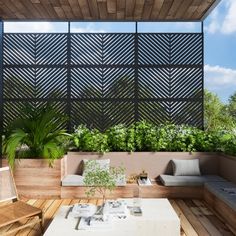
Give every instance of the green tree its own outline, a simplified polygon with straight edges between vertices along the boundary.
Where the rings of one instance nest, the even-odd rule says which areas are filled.
[[[228,109],[228,110],[230,114],[234,119],[236,122],[236,92],[234,92],[234,94],[230,96],[229,100]]]
[[[220,129],[231,130],[234,126],[235,128],[235,122],[228,110],[227,105],[223,104],[217,95],[213,93],[206,90],[204,92],[204,126],[206,131],[216,131]]]

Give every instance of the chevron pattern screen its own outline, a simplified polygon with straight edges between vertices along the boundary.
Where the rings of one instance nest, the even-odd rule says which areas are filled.
[[[70,118],[68,129],[82,123],[100,130],[104,130],[112,125],[120,123],[130,124],[138,120],[144,119],[156,123],[162,123],[167,121],[179,124],[189,124],[199,127],[203,127],[203,33],[167,33],[163,34],[157,33],[148,34],[144,33],[135,34],[131,33],[78,33],[65,34],[61,33],[39,34],[11,34],[4,34],[3,47],[3,120],[4,129],[14,119],[21,114],[22,109],[26,103],[32,104],[36,109],[50,101],[56,109]]]

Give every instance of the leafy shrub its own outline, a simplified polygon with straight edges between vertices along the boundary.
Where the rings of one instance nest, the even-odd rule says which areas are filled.
[[[232,131],[232,135],[224,131],[204,131],[195,127],[184,125],[165,124],[157,125],[152,124],[145,121],[139,121],[128,127],[122,124],[116,125],[108,129],[106,132],[102,133],[95,129],[89,130],[86,126],[80,125],[76,130],[73,136],[75,145],[79,150],[84,151],[106,152],[107,151],[130,151],[128,152],[137,151],[182,151],[186,152],[201,151],[206,152],[223,151],[236,156],[235,144],[236,136]]]
[[[82,151],[99,152],[103,153],[109,151],[108,141],[108,137],[107,135],[100,132],[96,129],[90,130],[85,126],[84,125],[80,125],[75,131],[74,135],[73,133],[73,138],[75,145],[79,151],[80,150]]]
[[[136,149],[139,151],[158,151],[158,142],[156,132],[156,126],[155,126],[152,124],[145,121],[140,121],[135,124],[135,139]]]
[[[117,151],[127,151],[127,127],[126,127],[122,124],[118,124],[120,125],[116,125],[107,130],[106,135],[107,133],[108,139],[108,143],[112,150]]]
[[[226,132],[228,133],[221,134],[220,139],[222,151],[227,154],[236,156],[236,134],[234,133],[230,133]]]

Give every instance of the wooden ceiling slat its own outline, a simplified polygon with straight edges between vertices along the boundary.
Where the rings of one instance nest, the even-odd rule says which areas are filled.
[[[92,18],[98,19],[99,17],[98,5],[96,0],[89,0],[88,2],[90,10],[90,11]]]
[[[10,1],[1,1],[1,4],[0,4],[4,11],[4,8],[8,8],[6,9],[12,12],[12,14],[16,14],[18,11],[18,10],[14,4]]]
[[[106,1],[98,1],[98,6],[100,19],[104,20],[107,19],[108,15],[107,9],[107,5]]]
[[[203,0],[193,0],[192,4],[189,8],[187,12],[185,13],[184,17],[189,18],[191,19],[193,15],[200,5],[202,1]]]
[[[192,17],[195,19],[201,18],[205,13],[208,8],[214,3],[214,0],[207,0],[209,1],[204,1],[203,3],[203,0],[197,9],[194,13]]]
[[[179,19],[186,13],[190,6],[192,2],[192,0],[183,0],[178,10],[175,15],[176,19]]]
[[[109,14],[116,14],[117,9],[116,0],[107,0],[107,10]]]
[[[61,5],[59,0],[49,0],[51,4],[55,7],[60,7]]]
[[[44,7],[43,4],[38,3],[36,0],[31,0],[32,3],[35,9],[37,9],[37,10],[40,14],[42,19],[52,18],[54,18],[50,16]]]
[[[15,15],[14,8],[17,10],[14,5],[10,2],[10,5],[8,5],[9,3],[7,4],[1,1],[0,4],[1,10],[0,14],[5,16],[5,17],[9,15],[9,17],[14,17]],[[12,8],[13,5],[13,10]]]
[[[164,2],[164,0],[155,0],[154,3],[152,10],[151,17],[152,20],[157,19],[160,13],[160,11]]]
[[[65,14],[67,19],[73,19],[74,17],[74,15],[70,6],[66,5],[62,5],[62,10],[63,8],[64,14]]]
[[[29,0],[23,0],[25,1],[21,1],[22,5],[24,5],[24,6],[28,12],[29,10],[33,15],[34,18],[43,18],[43,16],[34,5],[36,4],[31,4],[33,3]]]
[[[108,13],[108,18],[112,20],[116,20],[116,13]]]
[[[84,19],[90,19],[92,18],[90,12],[89,6],[87,0],[78,0],[79,5]]]
[[[125,18],[125,0],[117,0],[117,14],[116,12],[117,16],[116,18],[120,20]]]
[[[14,4],[16,8],[17,8],[19,13],[23,15],[24,15],[25,18],[28,18],[25,16],[29,16],[27,17],[31,19],[32,17],[33,19],[33,16],[31,12],[29,11],[28,13],[25,7],[21,2],[22,1],[17,1],[11,0],[12,4]]]
[[[64,12],[62,8],[63,7],[59,7],[55,6],[54,9],[56,13],[60,20],[61,19],[66,19],[66,17]]]
[[[152,11],[153,1],[154,0],[146,0],[144,6],[143,10],[142,19],[147,20],[149,19]]]
[[[40,0],[41,4],[44,10],[44,14],[47,14],[48,18],[55,19],[57,16],[57,14],[54,9],[52,4],[54,3],[48,0]],[[56,5],[56,1],[54,5],[54,6],[59,6],[59,2],[58,1],[58,5]]]
[[[187,18],[191,19],[192,17],[192,16],[197,9],[199,7],[195,6],[190,6],[183,16],[184,18],[189,19]]]
[[[167,17],[169,10],[170,9],[172,5],[174,0],[165,0],[163,3],[162,7],[160,11],[159,18],[161,19],[165,19]]]
[[[135,0],[126,0],[125,12],[125,16],[126,20],[131,20],[133,19],[133,15],[135,4]]]
[[[66,15],[67,19],[73,19],[74,17],[72,10],[68,1],[69,0],[60,0],[61,6],[63,10],[65,15]]]
[[[153,21],[164,20],[181,20],[185,21],[202,20],[205,14],[206,17],[219,0],[0,0],[0,18],[5,19],[12,19],[14,20],[18,19],[51,20],[49,19],[58,20],[56,19],[65,20],[91,20],[89,19],[98,20],[149,20]]]
[[[145,0],[136,0],[136,2],[134,12],[134,19],[136,20],[140,20],[142,18],[142,14],[144,6],[144,4]]]
[[[175,16],[182,2],[183,1],[174,1],[168,13],[167,18],[168,19],[174,19]]]

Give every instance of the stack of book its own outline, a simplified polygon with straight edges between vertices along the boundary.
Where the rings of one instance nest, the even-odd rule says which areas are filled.
[[[86,204],[82,203],[83,204],[75,204],[72,210],[72,213],[74,217],[89,217],[95,214],[97,210],[97,206],[93,204],[87,203]]]
[[[128,217],[128,213],[129,213],[126,203],[122,200],[108,200],[110,201],[106,201],[106,202],[103,209],[103,214],[105,215],[109,215],[113,217],[113,218],[124,219]]]
[[[81,230],[85,230],[104,229],[102,230],[107,229],[105,230],[111,229],[112,225],[112,221],[111,217],[104,218],[103,215],[94,215],[94,216],[86,218],[84,218],[84,217],[80,219],[79,228],[77,229]]]

